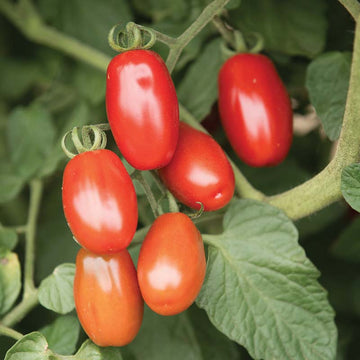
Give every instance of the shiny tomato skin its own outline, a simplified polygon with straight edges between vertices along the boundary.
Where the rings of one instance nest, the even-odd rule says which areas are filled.
[[[141,292],[145,302],[154,312],[163,315],[175,315],[187,309],[195,300],[200,290],[204,280],[206,269],[206,263],[203,243],[201,235],[189,217],[182,213],[167,213],[157,217],[146,236],[141,248],[138,260],[138,279]]]
[[[138,217],[136,193],[131,179],[119,157],[111,151],[103,149],[103,150],[88,151],[77,155],[69,161],[64,171],[63,178],[62,196],[64,213],[69,226],[75,238],[80,245],[94,253],[103,254],[117,252],[127,247],[131,241],[136,230]]]
[[[226,61],[220,70],[218,78],[219,100],[219,109],[222,123],[229,141],[237,155],[248,165],[257,167],[278,165],[285,158],[290,148],[292,140],[292,112],[290,99],[284,86],[272,62],[266,56],[258,54],[245,54],[236,54]]]
[[[115,254],[105,255],[96,255],[82,248],[78,253],[76,260],[76,269],[74,283],[74,297],[76,309],[80,323],[91,340],[99,346],[122,346],[131,342],[137,334],[142,323],[144,304],[138,285],[136,270],[127,249]]]
[[[165,167],[158,170],[159,175],[166,186],[174,195],[180,201],[191,208],[198,209],[201,207],[197,202],[202,202],[205,211],[210,211],[217,210],[225,206],[233,197],[235,185],[234,174],[231,166],[225,154],[219,144],[209,135],[197,130],[186,124],[181,122],[177,149],[171,162]]]
[[[154,169],[165,166],[171,159],[174,153],[178,139],[179,113],[177,95],[170,75],[164,62],[158,54],[149,50],[131,50],[118,55],[111,60],[107,70],[106,97],[106,108],[108,118],[114,138],[123,156],[134,168],[142,170]]]

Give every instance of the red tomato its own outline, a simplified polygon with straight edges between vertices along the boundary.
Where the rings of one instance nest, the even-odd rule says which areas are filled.
[[[74,282],[74,296],[76,309],[80,323],[91,340],[99,346],[122,346],[131,342],[138,332],[142,322],[144,306],[138,285],[135,267],[127,250],[123,250],[119,253],[108,255],[96,255],[82,248],[78,253],[76,260],[76,270]]]
[[[64,172],[62,193],[64,213],[70,228],[75,238],[82,246],[95,253],[112,253],[117,252],[127,247],[131,241],[136,230],[138,216],[136,195],[132,181],[119,157],[109,150],[98,150],[81,153],[68,162]]]
[[[287,156],[292,140],[292,112],[290,100],[286,90],[272,63],[267,57],[257,54],[237,54],[226,61],[220,71],[218,79],[219,91],[219,109],[223,126],[231,145],[239,157],[247,164],[253,166],[268,166],[278,164]]]
[[[152,310],[161,315],[175,315],[187,309],[193,302],[196,298],[200,290],[204,280],[206,269],[206,263],[203,243],[201,235],[188,216],[182,213],[167,213],[158,217],[154,222],[146,236],[141,248],[138,260],[138,279],[141,292],[146,303]]]
[[[199,201],[203,204],[204,210],[209,211],[220,209],[230,201],[234,193],[235,182],[232,168],[223,151],[216,141],[210,136],[191,127],[185,123],[181,123],[180,128],[178,145],[174,156],[171,162],[165,167],[159,170],[159,175],[169,190],[173,193],[175,197],[188,206],[196,209],[200,209]]]
[[[179,114],[177,97],[174,85],[165,64],[159,55],[152,51],[146,50],[131,50],[118,55],[111,60],[107,70],[106,101],[107,116],[116,142],[122,154],[129,163],[137,169],[146,170],[158,168],[166,165],[171,159],[174,153],[178,138]]]

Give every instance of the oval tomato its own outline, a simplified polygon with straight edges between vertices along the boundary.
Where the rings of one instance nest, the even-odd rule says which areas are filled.
[[[120,159],[115,153],[105,150],[88,151],[77,155],[69,161],[64,171],[63,180],[62,195],[64,212],[69,226],[75,238],[82,246],[95,253],[110,253],[117,252],[127,247],[131,241],[136,230],[138,217],[137,208],[137,200],[135,191],[132,181]]]
[[[159,169],[159,175],[167,187],[174,195],[179,200],[186,205],[196,209],[200,209],[199,201],[203,204],[204,210],[209,211],[220,209],[230,201],[234,193],[235,183],[233,171],[229,162],[224,152],[217,142],[210,136],[189,126],[185,123],[181,123],[180,128],[178,144],[176,151],[172,160],[166,167]]]
[[[138,261],[138,279],[141,292],[146,304],[155,312],[162,315],[175,315],[187,309],[193,302],[197,296],[200,290],[204,280],[206,269],[206,263],[203,243],[201,235],[189,217],[182,213],[167,213],[158,217],[154,222],[146,236],[140,250]]]
[[[137,169],[146,170],[158,168],[166,165],[171,159],[175,150],[178,137],[179,115],[177,96],[172,80],[165,64],[159,55],[152,51],[146,50],[131,50],[118,55],[111,60],[107,70],[106,99],[106,108],[108,118],[114,138],[122,154],[129,163]]]
[[[99,346],[122,346],[131,342],[138,332],[142,322],[144,306],[138,285],[135,267],[127,250],[123,250],[119,253],[108,255],[96,255],[82,248],[78,253],[76,260],[76,269],[74,283],[74,297],[76,309],[81,325],[91,340]]]
[[[253,166],[268,166],[278,164],[287,156],[292,140],[292,112],[290,100],[286,90],[272,63],[267,57],[257,54],[237,54],[227,60],[220,70],[218,79],[219,93],[219,109],[223,126],[230,143],[238,156],[247,164]]]

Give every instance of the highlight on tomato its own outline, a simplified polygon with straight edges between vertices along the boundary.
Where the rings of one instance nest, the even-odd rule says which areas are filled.
[[[138,279],[141,292],[145,302],[154,312],[163,315],[175,315],[187,309],[194,301],[199,293],[204,280],[206,269],[206,264],[203,241],[201,235],[189,217],[182,213],[167,213],[157,217],[146,236],[141,248],[138,260]]]
[[[287,92],[272,62],[265,55],[241,53],[230,57],[223,65],[219,73],[218,80],[219,99],[218,103],[222,124],[228,139],[237,155],[248,165],[257,167],[277,165],[284,160],[290,148],[292,140],[292,114],[291,103]]]
[[[231,166],[225,154],[219,144],[209,135],[197,130],[186,124],[181,122],[180,127],[178,145],[173,158],[167,166],[158,170],[159,175],[166,186],[180,202],[194,209],[200,209],[199,202],[203,204],[205,211],[210,211],[217,210],[223,207],[230,201],[234,194],[235,184],[234,174]]]
[[[114,253],[122,250],[128,246],[132,239],[136,230],[138,217],[136,193],[131,179],[119,157],[111,151],[104,149],[92,151],[87,151],[77,155],[69,161],[65,168],[63,176],[62,197],[64,213],[69,226],[75,238],[80,245],[93,252],[101,254]]]
[[[107,71],[106,96],[106,107],[108,119],[116,143],[125,159],[135,168],[141,170],[155,169],[167,165],[173,156],[178,139],[179,113],[177,95],[170,75],[164,62],[159,55],[152,51],[136,49],[124,52],[114,57],[109,64]]]
[[[136,270],[128,251],[124,250],[118,253],[109,255],[96,255],[82,248],[78,253],[76,260],[76,269],[74,283],[74,296],[76,311],[81,325],[91,340],[99,346],[123,346],[131,342],[137,334],[142,323],[144,307],[143,300],[138,286]]]

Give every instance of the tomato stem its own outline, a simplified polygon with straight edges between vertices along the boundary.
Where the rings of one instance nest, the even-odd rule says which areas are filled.
[[[150,206],[155,218],[159,216],[160,213],[162,213],[162,209],[160,208],[160,204],[158,204],[152,191],[150,186],[147,182],[140,170],[135,170],[131,175],[131,177],[139,182],[143,189],[150,205]]]
[[[10,337],[16,340],[20,340],[23,336],[21,333],[13,329],[0,324],[0,335],[4,335],[8,337]]]
[[[36,227],[39,211],[43,190],[43,182],[38,179],[33,179],[30,184],[30,202],[28,218],[27,229],[25,233],[26,245],[25,259],[24,274],[24,298],[30,293],[34,291],[35,287],[34,282],[34,268],[35,246],[35,241]]]
[[[339,0],[340,3],[344,6],[354,19],[356,21],[360,14],[360,3],[356,0]]]
[[[230,1],[228,0],[214,0],[206,7],[204,9],[197,19],[178,37],[176,39],[175,43],[171,46],[166,62],[166,64],[170,73],[173,71],[180,55],[183,50],[192,39],[204,28],[223,7]]]

